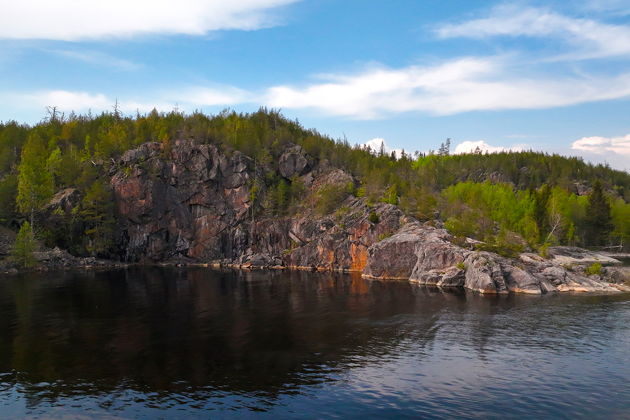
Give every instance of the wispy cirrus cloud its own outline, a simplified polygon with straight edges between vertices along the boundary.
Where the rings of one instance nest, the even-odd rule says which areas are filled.
[[[300,0],[244,0],[234,1],[212,0],[180,0],[176,2],[169,0],[80,0],[59,0],[55,1],[41,0],[23,0],[16,2],[4,2],[0,16],[0,39],[40,39],[70,41],[109,38],[128,38],[140,35],[165,34],[201,35],[218,30],[252,30],[279,24],[279,18],[273,12],[278,8]]]
[[[117,57],[97,51],[81,50],[67,50],[53,49],[51,50],[47,50],[47,52],[66,58],[83,62],[101,67],[108,67],[120,70],[129,71],[137,70],[143,67],[142,65],[136,62]]]
[[[323,76],[324,81],[300,87],[283,85],[270,88],[265,95],[265,103],[272,107],[313,109],[326,114],[362,119],[372,119],[403,112],[423,112],[435,115],[447,115],[470,111],[550,108],[630,96],[630,72],[614,76],[594,76],[582,74],[570,77],[532,76],[515,75],[510,63],[500,58],[483,58],[472,57],[453,60],[434,66],[411,66],[397,69],[381,68],[372,68],[356,74]]]
[[[0,93],[0,100],[14,104],[18,107],[29,109],[36,108],[56,107],[61,112],[85,112],[89,110],[94,112],[111,111],[116,103],[121,111],[129,113],[136,112],[147,112],[155,109],[168,112],[176,108],[185,111],[192,111],[201,107],[227,106],[247,102],[250,96],[246,91],[228,86],[201,87],[184,87],[179,90],[156,92],[149,97],[145,95],[140,99],[129,96],[119,98],[100,93],[96,93],[81,91],[59,90],[48,90],[28,92],[10,92]]]
[[[458,23],[451,23],[440,26],[436,30],[437,36],[441,38],[451,38],[462,37],[479,39],[497,36],[515,37],[519,36],[536,37],[548,37],[553,36],[563,39],[572,45],[574,49],[563,58],[577,59],[598,58],[630,55],[630,26],[606,23],[591,19],[569,17],[543,8],[525,8],[512,5],[502,5],[492,9],[488,16]]]

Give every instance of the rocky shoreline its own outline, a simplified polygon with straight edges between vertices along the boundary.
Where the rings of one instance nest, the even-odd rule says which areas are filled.
[[[520,293],[537,295],[556,292],[579,292],[602,293],[630,292],[630,267],[604,266],[600,274],[585,275],[583,261],[600,261],[606,264],[620,263],[607,256],[580,249],[573,259],[573,264],[567,264],[568,252],[564,247],[551,248],[551,252],[560,256],[547,259],[531,253],[521,254],[518,259],[509,259],[486,251],[472,251],[460,248],[447,241],[448,234],[443,230],[411,223],[391,237],[377,243],[369,249],[368,264],[361,273],[362,277],[381,280],[406,280],[416,284],[441,288],[463,288],[483,294],[497,294]],[[216,269],[261,270],[292,270],[358,272],[351,269],[324,268],[313,266],[270,265],[253,262],[238,263],[227,261],[200,262],[196,261],[167,261],[151,263],[127,263],[90,257],[84,258],[75,257],[63,250],[56,249],[36,252],[38,265],[30,270],[19,270],[10,264],[0,264],[0,274],[16,274],[26,271],[42,272],[64,270],[103,270],[142,266],[202,267]],[[400,258],[388,258],[393,251]]]
[[[524,253],[513,259],[477,249],[479,242],[468,238],[454,238],[436,221],[422,223],[406,214],[397,206],[385,203],[370,203],[366,198],[350,196],[338,203],[331,215],[314,212],[315,202],[305,202],[300,211],[294,216],[265,216],[264,202],[257,216],[252,196],[252,185],[264,185],[265,172],[250,157],[235,151],[228,155],[211,144],[198,144],[189,140],[178,140],[167,154],[159,143],[147,143],[125,153],[111,169],[109,182],[114,195],[117,229],[115,248],[120,261],[75,257],[60,249],[46,250],[36,254],[40,270],[81,268],[85,269],[124,267],[132,264],[149,265],[194,265],[248,269],[290,269],[357,272],[367,278],[408,280],[419,284],[443,287],[461,287],[487,294],[523,293],[538,294],[557,292],[609,292],[630,291],[628,269],[614,266],[620,262],[605,255],[571,247],[551,247],[547,259],[533,253]],[[305,188],[305,197],[312,201],[323,187],[344,188],[357,182],[348,172],[307,155],[299,146],[289,145],[273,170],[291,182],[299,181]],[[58,193],[46,208],[46,214],[55,215],[50,224],[70,215],[81,197],[77,190],[67,189]],[[595,262],[605,266],[589,276],[584,269]],[[16,268],[5,265],[0,272],[15,272]]]

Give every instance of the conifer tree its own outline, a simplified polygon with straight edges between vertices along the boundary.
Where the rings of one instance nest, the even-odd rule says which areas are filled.
[[[37,134],[33,134],[29,138],[22,150],[20,163],[18,167],[18,192],[16,200],[18,210],[29,216],[31,225],[33,225],[34,213],[52,196],[54,189],[54,180],[47,168],[47,164],[48,154],[44,142]]]
[[[613,228],[611,212],[611,207],[607,197],[605,196],[601,182],[598,180],[593,184],[593,189],[588,199],[586,218],[587,239],[588,245],[594,245],[599,246],[607,243]]]
[[[25,221],[22,225],[17,235],[12,251],[12,255],[16,263],[23,268],[28,268],[34,266],[36,263],[34,252],[36,248],[36,243],[32,228],[28,221]]]
[[[111,193],[105,184],[101,181],[97,179],[90,187],[82,201],[79,214],[82,221],[86,224],[85,237],[87,241],[86,250],[93,256],[95,256],[107,254],[113,243],[113,237],[115,222],[113,215],[113,202]]]

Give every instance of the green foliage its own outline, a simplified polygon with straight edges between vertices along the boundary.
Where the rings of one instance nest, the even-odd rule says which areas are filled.
[[[586,214],[587,230],[586,229],[588,243],[592,245],[607,245],[609,240],[610,235],[614,227],[612,223],[611,207],[607,197],[605,196],[601,182],[598,179],[593,186],[593,190],[589,196]]]
[[[442,192],[441,212],[446,219],[446,226],[454,235],[474,237],[488,243],[496,243],[498,239],[497,233],[509,231],[519,233],[529,244],[537,243],[539,235],[536,223],[533,217],[534,210],[533,201],[528,193],[524,191],[515,191],[511,185],[505,184],[499,184],[466,182],[457,184],[448,188]]]
[[[392,233],[383,233],[379,235],[378,236],[378,241],[381,241],[388,238],[392,236]]]
[[[29,138],[27,142],[22,150],[20,163],[18,167],[18,192],[16,200],[18,209],[23,213],[32,215],[34,211],[40,208],[52,195],[54,191],[54,185],[53,178],[47,168],[47,162],[48,154],[45,145],[44,139],[37,134],[33,134]]]
[[[460,262],[456,264],[456,268],[458,268],[460,270],[466,270],[467,267],[466,266],[463,262]]]
[[[12,251],[12,257],[18,266],[24,268],[29,268],[36,265],[36,260],[34,256],[34,252],[37,246],[33,231],[29,222],[25,221],[22,225],[17,235]]]
[[[626,246],[630,244],[630,204],[624,202],[622,199],[619,198],[612,201],[611,208],[611,213],[614,229],[611,236],[614,241],[622,246],[625,244]]]
[[[399,206],[401,207],[404,212],[413,216],[420,220],[430,220],[434,218],[438,203],[437,199],[435,194],[425,187],[419,187],[409,191],[408,193],[400,198]]]
[[[486,242],[479,245],[477,249],[493,252],[506,257],[512,258],[516,257],[525,250],[526,244],[523,239],[513,232],[502,229],[498,234],[492,237]]]
[[[322,215],[330,214],[332,212],[341,205],[341,204],[349,194],[346,186],[332,185],[325,185],[318,190],[316,194],[316,203],[315,208],[318,213]]]
[[[106,179],[116,161],[124,151],[148,141],[161,142],[165,156],[178,138],[191,138],[200,143],[211,143],[227,154],[239,151],[253,158],[258,182],[251,190],[252,214],[290,215],[311,207],[321,214],[332,213],[348,195],[363,197],[370,203],[385,202],[399,205],[404,212],[421,220],[443,219],[450,230],[458,235],[475,237],[493,246],[499,242],[501,232],[512,232],[523,238],[529,247],[535,248],[544,243],[579,245],[620,244],[630,247],[629,205],[630,197],[630,174],[602,165],[590,165],[579,159],[533,152],[479,153],[450,155],[448,142],[443,143],[438,153],[394,156],[323,135],[281,115],[278,111],[262,108],[256,112],[245,114],[227,110],[215,115],[152,112],[144,115],[125,116],[118,112],[50,118],[31,127],[13,122],[0,123],[0,222],[7,223],[16,219],[16,212],[30,216],[43,206],[55,191],[69,187],[79,188],[84,197],[106,187],[93,185]],[[316,161],[326,161],[333,167],[342,168],[352,174],[358,186],[330,187],[309,195],[299,178],[288,180],[279,176],[276,163],[288,145],[299,145]],[[66,231],[76,233],[77,252],[97,254],[107,248],[107,241],[96,240],[110,236],[108,224],[95,220],[87,201],[68,223]],[[596,179],[607,180],[601,187],[603,200],[596,196],[589,199],[574,194],[575,184],[592,185]],[[605,200],[610,206],[610,219],[606,220]],[[101,214],[110,214],[99,206]],[[499,179],[504,182],[484,182]]]
[[[103,181],[96,181],[89,188],[80,205],[79,215],[81,220],[85,227],[84,236],[85,248],[90,255],[97,256],[107,256],[113,244],[113,238],[115,223],[113,212],[113,198],[111,192]]]
[[[551,244],[549,242],[545,242],[538,247],[538,254],[542,257],[546,259],[549,258],[550,254],[549,253],[549,248]]]
[[[601,275],[602,273],[602,265],[599,263],[594,263],[590,265],[585,269],[585,274],[590,275]]]
[[[17,176],[14,174],[9,174],[0,180],[0,223],[8,223],[16,217],[16,211],[15,202],[17,194]]]
[[[368,221],[374,224],[376,224],[380,222],[380,218],[378,214],[377,213],[372,211],[372,212],[369,213],[368,217]]]
[[[399,201],[398,192],[398,188],[396,184],[392,184],[391,186],[386,189],[384,196],[382,200],[383,202],[395,205],[397,205]]]
[[[547,246],[559,244],[589,246],[594,245],[605,245],[611,237],[626,245],[630,236],[630,205],[621,199],[614,200],[612,210],[608,199],[603,192],[601,184],[595,183],[592,194],[588,197],[575,195],[558,186],[551,187],[545,184],[536,190],[519,190],[508,184],[502,184],[463,182],[447,188],[441,192],[439,208],[444,219],[446,228],[455,235],[472,237],[486,242],[491,247],[501,242],[499,236],[501,232],[512,232],[524,239],[527,245],[544,253]]]
[[[340,206],[334,213],[335,219],[338,223],[339,222],[349,214],[351,210],[348,206]]]

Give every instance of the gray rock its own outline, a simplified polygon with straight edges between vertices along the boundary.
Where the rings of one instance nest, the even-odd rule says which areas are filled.
[[[570,264],[586,265],[595,263],[599,263],[603,265],[621,265],[620,261],[600,253],[576,247],[562,246],[557,246],[548,248],[548,253],[555,264],[572,265]]]
[[[307,172],[310,168],[309,160],[301,147],[296,145],[287,149],[280,157],[278,164],[278,168],[281,175],[286,178],[289,179],[295,176],[300,176]]]
[[[588,291],[605,292],[615,291],[620,287],[608,284],[612,282],[621,284],[623,278],[613,269],[605,269],[602,278],[585,276],[581,270],[573,271],[532,254],[522,254],[519,259],[509,259],[490,252],[471,251],[460,247],[451,242],[451,237],[445,230],[413,222],[404,226],[393,236],[371,246],[368,250],[368,259],[363,276],[382,278],[404,278],[410,271],[409,280],[416,283],[446,287],[464,287],[481,293],[492,294],[518,293],[539,294],[561,291]]]

